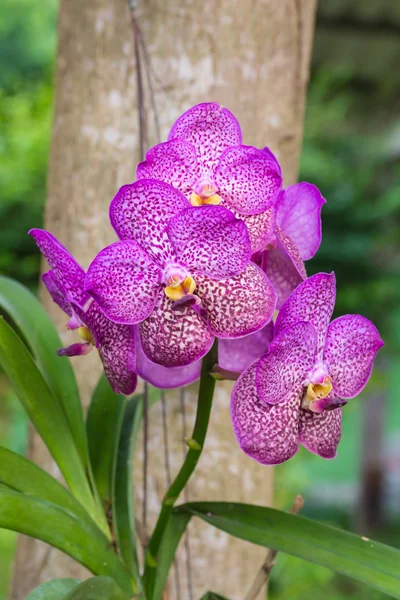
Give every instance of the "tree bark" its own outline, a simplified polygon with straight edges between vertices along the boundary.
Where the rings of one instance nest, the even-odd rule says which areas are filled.
[[[194,3],[189,0],[149,0],[145,2],[138,0],[137,12],[156,78],[155,97],[159,109],[162,139],[179,113],[200,101],[215,100],[232,109],[242,125],[245,143],[261,147],[268,145],[281,160],[286,186],[296,181],[302,133],[304,109],[314,22],[315,0],[206,0]],[[58,31],[59,41],[57,58],[55,110],[48,182],[48,197],[45,219],[46,227],[64,243],[85,268],[96,253],[115,238],[108,221],[108,205],[119,186],[134,180],[139,154],[138,115],[133,34],[126,0],[97,0],[83,3],[79,0],[61,0]],[[272,469],[261,467],[242,454],[233,437],[229,415],[229,386],[219,385],[205,451],[190,488],[190,499],[225,499],[267,504],[272,503]],[[263,556],[263,551],[196,523],[191,531],[191,558],[194,599],[208,588],[234,598],[243,596]],[[28,538],[20,537],[14,573],[12,599],[21,600],[39,583],[60,576],[88,576],[86,572],[60,553]],[[157,406],[149,414],[149,519],[153,522],[165,484],[161,407]],[[169,454],[172,472],[176,471],[182,459],[182,420],[178,394],[167,396]],[[94,354],[74,359],[85,402],[99,374],[98,358]],[[58,471],[34,432],[30,441],[30,458],[54,474]],[[178,561],[181,595],[170,584],[171,598],[191,598],[185,575],[185,553],[182,549],[183,558]],[[65,338],[65,319],[44,295],[43,302],[54,317],[61,334]],[[147,98],[146,109],[149,125],[148,144],[156,143],[155,131],[151,124],[151,106]],[[194,394],[189,390],[186,399],[189,424],[194,410]],[[139,482],[138,502],[142,501]],[[143,460],[139,450],[136,462]]]

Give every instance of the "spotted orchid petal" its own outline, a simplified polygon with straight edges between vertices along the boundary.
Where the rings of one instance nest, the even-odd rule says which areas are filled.
[[[330,323],[327,333],[324,354],[324,360],[327,364],[334,392],[342,398],[352,398],[358,395],[365,387],[371,374],[375,357],[380,348],[384,345],[377,329],[372,322],[360,315],[349,314],[338,318]]]
[[[233,210],[235,215],[243,220],[247,227],[252,248],[252,252],[255,253],[263,250],[274,237],[275,223],[275,216],[274,207],[272,206],[262,213],[254,215],[241,215]]]
[[[279,162],[275,155],[268,147],[263,147],[263,151],[265,154],[274,165],[277,172],[281,177],[282,175],[282,170]]]
[[[78,305],[72,303],[72,307],[80,319],[89,329],[93,335],[101,360],[103,364],[104,372],[111,386],[116,393],[127,395],[132,394],[137,386],[135,340],[134,327],[129,325],[120,325],[109,320],[100,309],[96,302],[92,301],[86,311],[82,310]]]
[[[231,146],[241,145],[242,137],[239,123],[231,112],[217,103],[202,103],[193,107],[179,117],[171,129],[168,139],[178,138],[192,144],[196,150],[198,165],[198,178],[205,178],[212,177],[217,166],[220,156],[225,149]]]
[[[136,366],[138,375],[153,386],[163,389],[169,389],[181,387],[189,384],[199,379],[201,370],[201,359],[189,365],[182,367],[167,368],[153,362],[147,357],[142,348],[139,331],[136,338]]]
[[[137,179],[154,179],[162,181],[172,185],[189,199],[198,178],[197,171],[197,164],[196,151],[193,145],[177,138],[164,143],[159,144],[150,149],[146,154],[146,159],[137,166]]]
[[[341,437],[342,425],[342,408],[316,413],[306,410],[300,410],[299,429],[299,442],[311,452],[320,456],[326,459],[332,459],[336,457],[337,453],[337,448]]]
[[[52,299],[61,309],[64,312],[71,317],[72,317],[73,312],[70,304],[66,298],[66,292],[57,279],[52,270],[42,275],[42,280]]]
[[[214,178],[218,192],[227,207],[246,215],[258,214],[268,209],[275,201],[282,185],[282,179],[274,163],[264,151],[250,146],[242,145],[228,148],[222,153]]]
[[[303,261],[301,259],[296,247],[284,233],[275,229],[275,243],[271,249],[267,249],[262,252],[261,259],[259,263],[270,279],[278,295],[277,307],[279,310],[290,295],[307,277]]]
[[[62,282],[62,286],[65,292],[76,302],[82,306],[89,300],[89,296],[84,291],[85,272],[68,251],[52,234],[44,230],[36,229],[32,229],[28,232],[34,239],[40,250],[53,270],[53,279],[56,278],[58,282]]]
[[[233,372],[240,373],[250,366],[254,361],[260,358],[267,352],[269,344],[272,340],[273,336],[273,325],[271,321],[264,327],[258,331],[245,337],[233,339],[220,339],[218,343],[218,363],[221,368]]]
[[[122,187],[112,201],[110,207],[110,221],[120,240],[136,240],[148,254],[161,264],[170,259],[172,255],[172,250],[165,232],[166,227],[171,218],[187,207],[191,207],[190,202],[177,190],[172,186],[164,182],[149,179],[139,181]]]
[[[246,336],[262,328],[271,320],[276,303],[276,294],[269,280],[259,267],[251,263],[236,277],[216,282],[205,276],[196,275],[197,292],[207,313],[209,330],[216,336],[222,338],[236,338]]]
[[[85,289],[97,302],[107,317],[113,321],[123,324],[135,324],[147,318],[152,311],[159,293],[162,276],[162,272],[138,243],[132,239],[112,244],[104,249],[98,254],[89,267],[85,282]]]
[[[253,363],[239,378],[234,387],[231,398],[231,416],[234,432],[241,448],[246,454],[258,462],[265,465],[273,465],[282,463],[294,456],[298,448],[298,423],[302,388],[293,391],[293,395],[288,402],[274,405],[267,405],[262,402],[258,394],[255,382],[257,363]]]
[[[288,299],[283,305],[278,315],[275,325],[275,335],[277,335],[286,328],[300,321],[308,321],[314,325],[318,333],[318,349],[319,357],[322,358],[322,354],[325,342],[326,333],[334,308],[336,296],[336,282],[334,272],[330,274],[324,273],[318,273],[310,277],[300,284]]]
[[[167,233],[180,264],[186,265],[192,274],[200,273],[215,279],[231,277],[241,272],[249,262],[251,254],[251,248],[248,234],[245,224],[234,216],[230,211],[221,206],[206,206],[204,207],[192,207],[183,211],[171,219],[167,227]]]
[[[165,294],[160,294],[153,311],[140,325],[141,342],[143,350],[150,360],[165,367],[180,367],[188,365],[200,359],[208,352],[212,345],[214,337],[198,314],[188,306],[184,306],[178,311],[173,309],[173,304]]]
[[[304,182],[288,187],[280,193],[279,197],[276,204],[276,221],[277,225],[292,241],[298,250],[300,255],[303,260],[308,260],[313,257],[320,245],[322,236],[321,215],[322,206],[326,203],[319,190],[314,185]]]
[[[293,396],[294,392],[303,384],[308,371],[313,367],[317,350],[317,333],[315,328],[310,322],[300,322],[283,330],[271,343],[267,354],[258,361],[256,373],[256,381],[257,391],[261,401],[267,404],[273,404],[289,402]]]

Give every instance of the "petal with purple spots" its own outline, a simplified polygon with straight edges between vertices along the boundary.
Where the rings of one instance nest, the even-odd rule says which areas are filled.
[[[244,269],[250,260],[251,248],[247,229],[243,221],[238,219],[228,210],[221,206],[191,207],[171,219],[167,227],[168,236],[180,263],[186,265],[192,274],[200,273],[215,279],[227,278],[238,274]]]
[[[170,219],[182,210],[191,206],[188,200],[177,190],[173,186],[161,181],[151,180],[141,180],[132,184],[123,186],[111,202],[110,209],[110,221],[120,240],[135,240],[153,257],[161,264],[172,257],[172,251],[165,232],[166,227]]]
[[[318,334],[319,341],[318,346],[320,359],[321,358],[325,342],[326,333],[334,308],[336,296],[336,282],[334,272],[330,274],[324,273],[318,273],[312,276],[299,285],[293,293],[283,305],[278,315],[275,325],[275,336],[284,329],[299,321],[309,321],[316,327]]]
[[[264,273],[255,265],[250,263],[245,270],[235,277],[216,282],[207,277],[198,275],[196,278],[197,288],[196,292],[202,301],[203,305],[207,312],[209,329],[215,336],[223,338],[236,338],[246,336],[262,328],[271,320],[276,303],[276,294],[270,282]]]
[[[160,288],[162,273],[152,260],[137,242],[130,240],[117,242],[105,248],[98,254],[89,267],[85,283],[85,289],[97,302],[107,317],[113,321],[124,324],[135,324],[148,317],[154,307]]]
[[[241,215],[233,211],[235,215],[243,220],[247,227],[249,235],[253,253],[263,250],[274,237],[275,223],[275,216],[274,207],[271,207],[258,215]]]
[[[280,193],[276,206],[276,222],[278,226],[293,242],[296,246],[302,259],[307,260],[313,257],[320,245],[322,236],[321,215],[322,206],[326,203],[319,190],[314,185],[304,182],[288,187]]]
[[[42,275],[42,280],[52,299],[68,316],[72,317],[72,311],[71,306],[66,297],[66,293],[63,287],[62,287],[52,271],[51,270]]]
[[[201,103],[191,108],[179,117],[171,129],[168,139],[179,138],[190,143],[195,147],[198,161],[198,177],[203,178],[212,178],[220,156],[225,149],[231,146],[240,145],[242,141],[242,137],[239,123],[231,112],[217,103]]]
[[[170,141],[156,145],[147,152],[145,161],[138,164],[137,171],[137,179],[156,179],[171,184],[189,199],[197,179],[197,161],[195,149],[193,145],[177,138]]]
[[[157,302],[150,316],[140,324],[140,331],[142,346],[145,353],[150,360],[165,367],[177,367],[189,365],[203,357],[211,348],[214,338],[201,318],[191,307],[185,307],[179,311],[173,309],[173,303],[163,292],[158,298]]]
[[[220,339],[218,345],[218,363],[221,368],[226,370],[240,373],[267,352],[269,344],[273,337],[273,325],[271,321],[264,327],[258,331],[245,337],[233,339]]]
[[[320,456],[326,459],[332,459],[336,457],[338,445],[341,437],[342,423],[342,408],[337,409],[320,413],[316,413],[306,410],[300,410],[299,429],[299,442],[311,452]]]
[[[28,232],[34,239],[39,248],[54,272],[53,274],[70,298],[82,306],[88,301],[89,297],[83,290],[85,278],[85,272],[64,246],[50,233],[46,231],[38,229],[32,229]]]
[[[375,357],[380,348],[384,345],[377,329],[372,322],[360,315],[349,314],[338,318],[330,323],[327,333],[325,345],[324,356],[332,382],[334,392],[343,398],[352,398],[358,395],[365,387],[371,374]]]
[[[201,359],[189,365],[182,367],[167,368],[153,362],[147,357],[142,348],[139,333],[136,337],[136,366],[138,375],[153,386],[163,389],[169,389],[181,387],[189,384],[199,379],[201,368]]]
[[[240,377],[233,388],[231,399],[231,417],[235,434],[241,449],[249,456],[261,464],[268,465],[280,464],[291,458],[298,451],[298,423],[300,408],[301,388],[295,390],[289,402],[283,404],[265,405],[258,395],[255,381],[257,363],[253,363]]]
[[[217,186],[218,193],[224,201],[227,206],[245,215],[258,214],[268,209],[275,201],[282,185],[282,179],[274,163],[264,151],[253,147],[242,145],[226,149],[221,156],[215,175],[214,180]]]
[[[258,393],[263,403],[272,404],[289,402],[295,392],[304,382],[307,373],[313,366],[317,350],[317,333],[314,326],[310,323],[304,322],[299,322],[281,332],[271,343],[267,354],[259,360],[256,373],[256,384]]]

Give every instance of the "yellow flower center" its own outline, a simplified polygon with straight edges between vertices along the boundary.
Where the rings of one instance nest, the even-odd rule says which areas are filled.
[[[313,403],[318,400],[327,397],[331,391],[332,387],[331,378],[328,376],[326,376],[322,384],[316,384],[310,383],[307,388],[307,390],[302,402],[302,407],[313,411]]]
[[[88,342],[92,345],[95,345],[95,340],[93,335],[89,328],[85,326],[82,326],[78,328],[78,333],[80,337],[83,341]]]
[[[220,204],[221,200],[220,196],[215,193],[215,186],[212,184],[205,184],[201,190],[200,194],[193,192],[190,199],[192,206],[212,205],[216,205]]]
[[[182,282],[176,275],[169,278],[168,283],[165,289],[165,293],[167,297],[174,301],[179,300],[185,296],[189,294],[193,294],[196,288],[196,284],[194,280],[191,276],[187,276]]]

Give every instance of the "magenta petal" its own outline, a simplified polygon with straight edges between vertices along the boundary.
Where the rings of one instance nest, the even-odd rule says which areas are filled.
[[[349,314],[338,318],[330,323],[327,333],[324,354],[324,360],[327,365],[329,374],[332,378],[333,391],[342,398],[352,398],[358,395],[365,387],[371,374],[375,357],[380,348],[384,345],[377,329],[372,322],[360,315]]]
[[[171,129],[168,139],[178,138],[190,143],[195,147],[198,160],[198,177],[212,177],[221,154],[228,147],[241,144],[242,138],[240,127],[238,121],[230,111],[217,103],[202,103],[193,107],[179,117]]]
[[[255,265],[250,263],[245,270],[235,277],[220,281],[214,281],[204,276],[196,276],[197,294],[200,298],[208,316],[208,325],[210,330],[216,337],[225,338],[236,338],[246,336],[262,328],[271,320],[276,303],[276,294],[270,282],[264,273]]]
[[[279,464],[289,459],[298,451],[298,423],[300,408],[301,388],[295,392],[289,402],[283,404],[265,405],[258,395],[255,382],[257,363],[253,363],[240,377],[233,388],[231,399],[231,417],[235,434],[241,449],[249,456],[261,464],[268,465]]]
[[[341,437],[342,423],[342,408],[337,409],[320,413],[316,413],[306,410],[300,410],[299,431],[299,442],[311,452],[327,459],[332,459],[336,457],[338,445]]]
[[[180,263],[186,265],[192,274],[200,273],[215,279],[231,277],[241,272],[249,262],[251,254],[251,248],[248,234],[245,224],[234,216],[230,211],[221,206],[206,206],[202,207],[193,207],[183,211],[169,222],[167,229],[168,236],[174,248]]]
[[[85,289],[97,302],[108,318],[116,322],[124,324],[135,324],[148,317],[154,306],[159,293],[162,274],[160,270],[137,242],[128,240],[121,242],[117,242],[105,248],[98,254],[89,267],[85,283]]]
[[[276,244],[273,248],[268,248],[262,253],[261,260],[261,266],[270,279],[277,293],[278,297],[277,307],[279,310],[290,295],[307,277],[304,265],[296,248],[282,231],[275,230]]]
[[[172,185],[187,197],[190,198],[194,186],[197,180],[197,165],[196,152],[194,146],[180,139],[174,139],[170,141],[156,145],[147,152],[145,161],[138,164],[137,171],[137,179],[156,179],[168,183]]]
[[[68,251],[52,234],[46,231],[38,229],[32,229],[28,232],[34,239],[39,248],[54,272],[53,274],[60,284],[61,281],[64,291],[69,297],[82,306],[88,301],[89,297],[83,290],[85,278],[85,272]]]
[[[273,337],[273,325],[271,321],[264,327],[258,331],[245,337],[233,339],[220,339],[218,343],[218,363],[220,367],[226,370],[240,373],[248,367],[267,352],[269,344]]]
[[[298,286],[282,307],[278,315],[275,325],[275,335],[299,321],[308,321],[314,325],[318,333],[319,340],[318,345],[319,355],[321,359],[325,341],[326,333],[334,308],[336,296],[336,282],[334,272],[330,274],[322,273],[318,273],[312,276]]]
[[[280,165],[274,153],[267,147],[266,147],[262,149],[264,150],[263,151],[269,159],[274,165],[277,173],[282,176],[282,170]]]
[[[271,343],[267,354],[259,360],[256,373],[256,382],[257,390],[261,400],[265,403],[270,404],[283,403],[287,402],[292,398],[294,391],[299,389],[304,382],[307,373],[313,366],[317,350],[317,333],[314,326],[310,323],[304,322],[299,322],[281,332]]]
[[[271,207],[258,215],[241,215],[233,211],[237,217],[242,219],[247,226],[253,253],[257,252],[264,249],[274,236],[275,226],[275,216],[274,207]]]
[[[173,310],[171,301],[162,291],[150,316],[140,324],[140,331],[142,346],[145,353],[150,360],[165,367],[179,367],[189,365],[203,357],[211,348],[214,338],[201,318],[192,308],[186,307],[179,311]]]
[[[153,258],[162,263],[172,257],[172,250],[165,233],[165,229],[170,219],[182,210],[191,206],[189,202],[180,192],[170,185],[161,181],[151,180],[141,180],[132,184],[123,186],[111,202],[110,209],[110,220],[120,240],[136,240]]]
[[[221,156],[215,175],[215,180],[219,194],[227,206],[245,215],[258,214],[268,209],[275,201],[282,185],[282,179],[276,168],[275,164],[266,153],[251,146],[242,145],[226,149]]]
[[[139,376],[152,385],[158,388],[165,389],[169,389],[181,387],[189,384],[199,379],[201,368],[201,359],[189,365],[182,367],[167,368],[153,362],[147,357],[142,348],[139,334],[138,333],[136,344],[136,362],[137,372]]]
[[[60,284],[57,279],[54,275],[53,271],[49,271],[42,275],[42,280],[48,291],[52,299],[68,316],[72,317],[72,311],[71,306],[66,297],[66,293],[64,289]]]
[[[276,206],[276,221],[279,228],[286,233],[296,246],[303,260],[308,260],[313,257],[320,245],[322,236],[321,215],[322,205],[327,203],[316,186],[303,182],[298,184],[290,186],[280,193]]]

